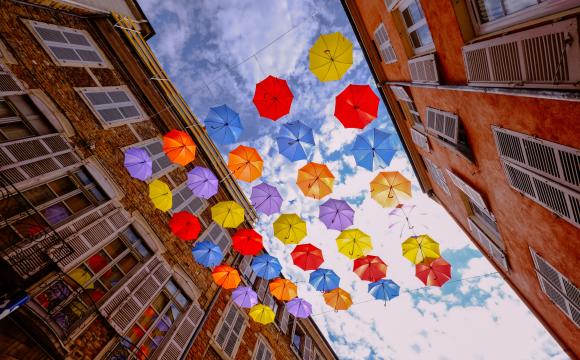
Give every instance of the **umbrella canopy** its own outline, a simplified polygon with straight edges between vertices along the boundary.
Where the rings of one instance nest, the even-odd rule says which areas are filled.
[[[261,116],[276,121],[281,117],[289,113],[293,99],[293,95],[287,83],[287,81],[270,75],[260,82],[256,84],[255,95],[254,93],[253,101],[260,115]]]
[[[168,185],[161,181],[157,179],[149,183],[149,196],[153,203],[156,208],[162,211],[166,212],[172,208],[172,193]]]
[[[312,128],[299,121],[292,121],[283,125],[277,138],[277,142],[280,153],[292,162],[307,159],[310,155],[312,149],[315,144]]]
[[[342,123],[345,128],[356,128],[361,129],[365,127],[376,118],[378,113],[379,99],[369,85],[358,85],[350,84],[336,97],[335,104],[335,109],[334,116]]]
[[[400,290],[400,286],[393,281],[389,279],[381,279],[368,285],[368,291],[375,299],[380,300],[391,300],[399,295]]]
[[[212,276],[216,284],[220,286],[225,289],[232,289],[236,288],[239,284],[241,280],[239,274],[237,270],[228,265],[223,264],[214,268],[213,273],[212,271]]]
[[[274,235],[286,245],[291,244],[298,244],[307,234],[306,222],[299,217],[298,215],[294,214],[281,214],[273,224]]]
[[[295,265],[307,271],[310,270],[314,270],[318,269],[320,265],[324,262],[322,251],[318,248],[311,244],[301,244],[296,246],[296,247],[291,253],[292,258]]]
[[[345,255],[352,260],[360,258],[368,254],[372,250],[372,246],[371,237],[367,234],[358,229],[349,229],[341,232],[336,241],[338,248],[339,252]]]
[[[269,283],[269,288],[270,292],[273,296],[279,300],[283,301],[287,301],[297,297],[297,287],[291,280],[281,278],[277,278]]]
[[[190,170],[187,174],[187,185],[195,196],[205,199],[209,199],[210,198],[217,193],[218,189],[219,182],[217,178],[211,170],[207,168],[199,166],[197,166]]]
[[[302,191],[304,195],[316,199],[320,199],[331,193],[333,189],[334,178],[335,178],[326,165],[312,162],[310,162],[298,170],[298,174],[296,183]]]
[[[140,180],[144,181],[152,175],[152,161],[147,151],[141,148],[134,147],[126,150],[124,154],[124,165],[127,170],[132,177]]]
[[[186,211],[179,211],[181,212],[174,213],[172,217],[169,222],[169,226],[173,234],[183,241],[189,241],[197,239],[201,231],[201,226],[199,221],[197,217]]]
[[[233,244],[233,248],[241,254],[244,255],[257,255],[263,248],[263,240],[261,235],[252,229],[239,229],[232,237]]]
[[[387,264],[377,256],[368,255],[355,260],[354,259],[353,271],[363,280],[373,282],[386,276],[387,268]]]
[[[257,151],[253,148],[240,145],[229,153],[228,168],[232,171],[232,175],[239,180],[247,182],[251,182],[262,176],[263,160]]]
[[[311,315],[312,311],[312,305],[305,300],[301,298],[296,297],[287,303],[286,304],[286,308],[288,312],[293,315],[297,318],[306,318]]]
[[[244,220],[244,209],[240,205],[233,201],[223,201],[218,203],[211,208],[212,219],[218,224],[224,228],[235,228],[241,224]]]
[[[266,183],[262,183],[253,187],[250,198],[252,204],[257,212],[263,213],[267,215],[271,215],[280,211],[281,203],[282,205],[283,200],[277,188]]]
[[[435,259],[431,258],[427,258],[422,262],[416,265],[416,277],[420,279],[425,285],[430,286],[436,286],[440,287],[444,284],[451,279],[451,265],[442,257],[440,257]]]
[[[192,249],[192,253],[196,261],[203,266],[208,267],[212,267],[220,264],[223,259],[223,254],[221,248],[216,244],[210,241],[198,241]]]
[[[354,211],[345,200],[330,199],[319,206],[319,219],[324,223],[327,228],[340,231],[344,230],[353,224],[354,215]]]
[[[243,308],[250,308],[254,306],[258,303],[258,297],[255,291],[251,287],[247,287],[239,286],[232,293],[232,298],[234,302],[238,305]]]
[[[370,183],[371,196],[376,201],[384,208],[394,207],[402,202],[411,198],[411,182],[398,172],[380,172]]]
[[[314,286],[317,291],[327,292],[336,289],[339,285],[340,279],[335,272],[329,269],[319,268],[311,273],[309,279],[309,283]]]
[[[273,322],[275,318],[275,314],[271,308],[265,305],[261,304],[257,304],[251,308],[249,312],[249,316],[256,322],[265,325]]]
[[[240,115],[226,105],[222,105],[215,107],[211,107],[209,112],[204,122],[209,136],[218,144],[228,144],[236,142],[240,135],[243,129],[239,116]]]
[[[277,258],[274,257],[267,254],[265,254],[258,256],[254,257],[251,264],[252,270],[257,274],[255,275],[264,279],[269,280],[273,279],[279,276],[282,267]]]
[[[412,236],[410,237],[402,243],[402,248],[403,256],[414,264],[422,263],[426,258],[436,258],[440,257],[439,243],[438,243],[427,235],[421,235],[417,236]]]
[[[357,136],[351,150],[355,158],[355,161],[357,165],[371,171],[378,168],[383,168],[389,165],[396,152],[395,146],[391,143],[389,134],[385,132],[375,129],[373,129]]]
[[[352,304],[352,299],[349,293],[344,290],[340,288],[336,288],[332,290],[324,293],[323,296],[326,303],[336,311],[341,310],[347,310]]]
[[[311,48],[309,52],[309,68],[314,75],[322,82],[339,80],[351,66],[353,62],[353,48],[351,42],[339,32],[324,34],[320,36]]]
[[[168,158],[173,162],[183,166],[186,165],[195,159],[196,146],[191,137],[185,132],[173,129],[163,136],[163,150]]]

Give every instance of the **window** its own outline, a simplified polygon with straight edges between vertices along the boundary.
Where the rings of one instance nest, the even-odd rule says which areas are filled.
[[[0,96],[5,96],[17,94],[21,94],[24,92],[21,86],[17,80],[6,70],[2,67],[2,63],[0,60]],[[2,45],[0,42],[0,48]],[[1,55],[1,48],[0,53]]]
[[[257,277],[256,273],[252,270],[251,266],[252,256],[247,255],[242,257],[242,259],[239,266],[240,272],[241,276],[242,274],[242,279],[247,285],[251,287],[254,283]]]
[[[491,213],[488,208],[480,193],[473,188],[469,185],[462,179],[453,172],[448,169],[447,168],[447,172],[454,184],[467,198],[483,212],[489,217],[495,221],[495,217]]]
[[[443,144],[457,151],[467,159],[473,162],[474,158],[473,153],[468,143],[465,130],[456,114],[428,107],[426,111],[427,123],[427,131],[431,134]]]
[[[408,61],[409,70],[411,75],[412,82],[417,83],[431,83],[438,84],[439,82],[436,59],[434,54],[430,54],[419,57],[416,57]]]
[[[298,323],[298,320],[294,317],[292,317],[292,321],[291,344],[291,348],[303,359],[310,359],[312,354],[312,339],[306,333]]]
[[[509,267],[507,257],[504,251],[503,244],[500,237],[492,237],[488,236],[488,232],[484,231],[484,228],[479,225],[473,220],[477,220],[473,216],[469,216],[467,220],[469,228],[474,238],[495,263],[501,267],[505,272],[509,271]],[[502,246],[498,246],[498,242],[501,242]]]
[[[200,215],[207,206],[207,201],[201,198],[196,197],[188,187],[186,181],[172,190],[173,198],[173,206],[170,212],[172,214],[181,211],[187,211],[195,215]],[[204,221],[201,218],[200,221]]]
[[[428,152],[430,151],[429,143],[428,138],[424,134],[417,130],[413,128],[410,129],[412,141],[419,147]]]
[[[208,240],[220,246],[225,255],[228,251],[231,244],[231,238],[228,232],[215,223],[212,223],[204,232],[200,237],[200,241]]]
[[[27,96],[13,96],[9,98],[0,98],[0,142],[6,142],[31,137],[56,133],[55,129],[36,107]]]
[[[444,176],[443,171],[434,164],[431,160],[427,158],[423,158],[424,161],[428,170],[432,177],[442,190],[448,195],[450,195],[450,192]]]
[[[422,130],[423,126],[419,113],[415,106],[413,101],[404,88],[400,86],[390,86],[390,87],[398,101],[406,118],[411,124],[419,126]]]
[[[400,13],[410,41],[411,45],[416,53],[423,53],[433,49],[433,43],[430,32],[421,7],[419,0],[408,0],[399,5],[398,9]]]
[[[131,147],[139,147],[146,150],[152,160],[152,174],[151,179],[158,178],[164,174],[168,173],[174,169],[178,167],[178,165],[173,163],[168,159],[163,150],[162,142],[160,138],[152,138],[139,143],[134,144],[130,146]],[[126,150],[128,147],[123,150]]]
[[[232,302],[222,316],[220,325],[216,328],[216,332],[214,334],[214,338],[217,344],[227,356],[233,359],[237,351],[246,327],[246,320],[245,313],[236,305]]]
[[[475,204],[472,200],[468,198],[467,201],[468,201],[469,209],[472,215],[478,219],[480,223],[485,224],[486,227],[496,235],[499,237],[499,230],[497,226],[496,220],[485,211],[481,210],[479,206]]]
[[[289,318],[290,314],[288,312],[285,304],[279,307],[278,308],[278,309],[275,320],[277,325],[285,335],[288,331],[288,326]]]
[[[99,87],[95,88],[82,88],[78,89],[86,103],[97,117],[106,127],[111,126],[116,126],[141,121],[145,118],[144,113],[133,96],[127,88],[123,87]]]
[[[267,343],[267,342],[264,338],[260,337],[259,337],[254,350],[252,360],[272,360],[273,358],[273,352],[271,348]]]
[[[384,25],[381,23],[377,28],[374,33],[374,40],[377,47],[380,55],[383,61],[388,64],[393,63],[397,61],[396,55],[392,46]]]

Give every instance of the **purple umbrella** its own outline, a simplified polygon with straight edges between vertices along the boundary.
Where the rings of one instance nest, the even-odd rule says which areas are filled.
[[[188,186],[192,191],[195,196],[203,198],[208,199],[217,193],[219,181],[210,169],[203,167],[197,166],[188,172]]]
[[[255,207],[256,211],[269,215],[279,212],[283,200],[277,188],[266,183],[262,183],[252,188],[251,199],[251,204]]]
[[[312,305],[304,299],[296,297],[288,302],[286,306],[288,313],[292,314],[297,318],[305,318],[311,315],[312,311]]]
[[[328,229],[332,229],[340,231],[344,230],[353,224],[354,210],[349,206],[347,202],[343,200],[330,199],[319,206],[319,219],[325,224]]]
[[[256,292],[252,288],[240,286],[235,289],[232,294],[233,301],[238,305],[243,308],[250,308],[258,303],[258,298]]]
[[[152,175],[152,161],[147,151],[141,148],[136,147],[125,150],[125,154],[124,165],[127,170],[132,177],[140,180],[144,181]]]

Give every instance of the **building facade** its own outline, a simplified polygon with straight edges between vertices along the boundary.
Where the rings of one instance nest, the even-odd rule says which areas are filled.
[[[337,357],[311,318],[297,320],[287,313],[284,305],[270,296],[265,282],[256,278],[249,265],[251,257],[241,257],[231,249],[231,234],[211,221],[210,207],[219,201],[233,200],[245,207],[246,221],[240,226],[250,228],[257,215],[236,182],[230,178],[222,157],[155,58],[146,41],[155,32],[135,1],[0,1],[0,359],[333,359]],[[257,289],[261,301],[276,310],[276,323],[259,326],[248,319],[247,311],[232,303],[229,292],[223,291],[212,282],[210,270],[197,265],[191,255],[191,246],[172,236],[167,224],[172,213],[185,210],[198,216],[203,229],[199,239],[215,241],[226,254],[224,262],[240,268],[244,283]],[[185,169],[172,163],[163,154],[161,136],[173,128],[188,131],[198,146],[196,160]],[[196,165],[208,167],[223,180],[218,193],[208,201],[195,197],[186,185],[186,171]],[[123,167],[124,151],[131,146],[146,149],[153,161],[153,175],[146,183],[132,179]],[[154,209],[148,197],[147,183],[158,178],[172,187],[173,207],[167,214]]]

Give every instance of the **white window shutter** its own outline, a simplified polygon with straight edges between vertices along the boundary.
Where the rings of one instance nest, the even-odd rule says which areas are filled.
[[[443,171],[434,164],[431,160],[427,158],[423,158],[429,172],[432,176],[435,181],[444,192],[448,195],[450,195],[450,193]]]
[[[223,349],[229,337],[231,331],[238,315],[238,311],[234,304],[231,304],[227,310],[222,317],[220,325],[216,333],[215,338],[217,342]]]
[[[405,90],[402,86],[397,86],[393,85],[389,87],[393,92],[395,96],[398,100],[412,102],[412,100]]]
[[[289,317],[290,315],[287,310],[286,305],[287,304],[283,304],[282,306],[281,315],[279,321],[279,326],[281,330],[284,334],[288,334],[288,329]]]
[[[240,271],[244,278],[249,284],[247,285],[252,286],[253,282],[252,275],[253,271],[250,264],[251,264],[252,256],[246,255],[247,256],[243,256],[239,266]]]
[[[459,119],[457,115],[452,113],[431,108],[428,107],[426,111],[427,119],[427,128],[429,132],[436,134],[450,141],[456,145],[458,141],[459,125]]]
[[[196,302],[192,302],[188,309],[182,317],[180,322],[175,328],[169,339],[166,340],[162,348],[156,353],[155,358],[162,360],[169,360],[180,359],[187,345],[200,323],[205,312]]]
[[[497,245],[480,229],[478,225],[469,218],[467,219],[470,230],[478,242],[486,251],[491,257],[494,261],[498,265],[507,272],[509,270],[509,266],[506,255],[502,249]]]
[[[397,58],[383,23],[381,23],[377,28],[374,33],[374,40],[376,44],[380,54],[382,60],[387,64],[393,63],[397,61]]]
[[[143,113],[130,91],[123,87],[93,87],[89,88],[83,88],[79,89],[87,101],[89,105],[102,121],[108,124],[113,124],[117,123],[122,124],[144,119]]]
[[[430,151],[429,143],[428,140],[427,136],[426,136],[420,132],[412,128],[410,129],[412,141],[419,147],[428,152]]]
[[[11,75],[8,71],[4,69],[0,61],[0,96],[8,96],[12,95],[23,94],[24,90],[17,79]]]
[[[408,62],[408,64],[411,75],[412,82],[421,83],[433,83],[438,84],[439,80],[436,60],[434,54],[427,55],[411,59]]]
[[[243,315],[238,311],[237,316],[234,323],[233,322],[233,327],[231,331],[223,349],[231,358],[234,358],[239,344],[243,334],[243,330],[245,327],[245,320]]]
[[[493,215],[488,209],[485,202],[482,197],[480,193],[478,192],[456,175],[451,171],[447,168],[447,173],[455,185],[457,187],[476,205],[487,215],[492,219],[496,219]]]
[[[312,340],[310,336],[306,335],[305,334],[304,341],[303,360],[310,360],[314,359],[312,357],[313,354],[312,350]]]

